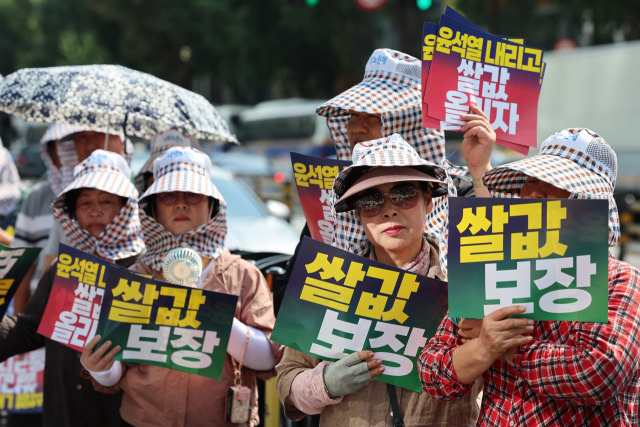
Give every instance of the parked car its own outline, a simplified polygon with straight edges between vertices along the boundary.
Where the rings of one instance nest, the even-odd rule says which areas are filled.
[[[262,252],[278,253],[292,255],[299,240],[299,234],[281,216],[286,215],[287,207],[270,200],[271,209],[270,210],[245,183],[241,181],[230,172],[213,166],[212,171],[212,180],[227,202],[227,218],[228,226],[227,245],[231,251]],[[280,210],[279,216],[273,214]]]

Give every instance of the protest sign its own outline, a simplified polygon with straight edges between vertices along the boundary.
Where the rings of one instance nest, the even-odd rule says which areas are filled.
[[[417,370],[417,358],[430,337],[434,335],[447,310],[447,286],[445,282],[428,278],[347,252],[305,237],[302,242],[271,338],[274,341],[321,359],[334,361],[350,353],[369,349],[382,361],[386,371],[375,379],[419,392],[421,388]]]
[[[425,23],[423,30],[422,84],[423,96],[423,126],[459,131],[465,123],[459,115],[469,113],[469,104],[476,104],[489,118],[492,127],[496,133],[498,143],[523,154],[528,154],[529,147],[535,147],[537,143],[537,106],[544,68],[543,51],[527,46],[517,39],[508,39],[485,32],[449,7],[441,17],[439,25]]]
[[[101,258],[64,244],[60,244],[54,279],[50,295],[37,332],[46,337],[81,352],[86,342],[92,339],[95,333],[106,282],[106,275],[109,268],[121,268],[108,262]]]
[[[303,155],[298,153],[291,152],[291,158],[297,190],[301,205],[310,234],[313,239],[331,244],[334,220],[330,205],[333,182],[340,171],[350,165],[349,161]]]
[[[18,287],[26,274],[37,258],[41,248],[36,247],[18,248],[10,248],[0,244],[0,316],[4,315]]]
[[[152,279],[124,269],[110,269],[107,288],[104,297],[97,332],[102,338],[102,342],[109,340],[123,348],[113,360],[140,362],[213,378],[220,379],[225,359],[230,333],[238,296],[195,288],[180,286]]]
[[[0,410],[10,413],[37,413],[42,412],[44,375],[45,349],[41,348],[22,355],[12,357],[1,363],[0,364]]]
[[[450,198],[449,251],[449,312],[452,317],[481,318],[499,308],[517,304],[522,305],[527,309],[522,316],[536,320],[558,320],[596,322],[607,322],[608,303],[608,200],[554,199]]]

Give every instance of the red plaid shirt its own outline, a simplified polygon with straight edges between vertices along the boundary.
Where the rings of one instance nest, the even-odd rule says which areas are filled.
[[[478,426],[514,426],[557,425],[565,427],[580,425],[626,426],[637,425],[640,384],[639,360],[640,320],[638,313],[640,305],[640,271],[628,264],[609,257],[609,296],[608,323],[590,323],[550,321],[535,322],[532,341],[518,349],[512,365],[498,360],[484,375],[484,392]],[[436,335],[423,350],[418,362],[419,372],[424,390],[437,399],[450,400],[464,395],[472,387],[458,381],[452,365],[452,353],[459,344],[456,326],[445,317]]]

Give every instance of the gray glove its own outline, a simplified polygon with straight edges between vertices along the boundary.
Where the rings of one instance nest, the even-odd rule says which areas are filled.
[[[334,398],[353,393],[366,386],[371,379],[367,365],[367,361],[361,361],[357,352],[344,357],[336,362],[330,363],[325,369],[323,375],[325,386],[331,398]]]

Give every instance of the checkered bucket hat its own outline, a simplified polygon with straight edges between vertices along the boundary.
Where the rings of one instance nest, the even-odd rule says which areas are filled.
[[[130,181],[131,172],[125,159],[120,155],[112,152],[101,150],[95,150],[92,154],[75,168],[73,181],[60,193],[54,201],[53,207],[55,217],[73,246],[84,251],[97,254],[107,259],[116,260],[127,258],[141,253],[144,249],[144,243],[142,238],[137,199],[138,193]],[[88,188],[101,190],[125,198],[126,202],[114,219],[102,232],[98,238],[93,237],[88,231],[80,227],[74,213],[67,211],[66,197],[71,191]]]
[[[174,129],[172,129],[156,134],[152,139],[150,145],[150,156],[149,158],[142,167],[134,179],[134,184],[140,193],[144,193],[146,190],[146,175],[153,173],[153,163],[162,153],[175,146],[199,148],[199,143],[195,138],[189,137]]]
[[[142,261],[156,270],[162,270],[162,263],[167,252],[173,248],[186,247],[196,250],[201,256],[216,259],[226,248],[225,242],[227,230],[226,211],[226,202],[211,180],[211,160],[207,155],[199,150],[189,147],[172,147],[154,161],[153,166],[154,182],[140,199],[141,203],[147,203],[152,202],[150,196],[160,193],[178,191],[202,194],[218,201],[219,209],[209,221],[194,229],[176,236],[167,230],[152,217],[142,212],[141,217],[142,227],[147,250]]]
[[[335,219],[334,238],[333,245],[359,255],[364,255],[370,251],[370,243],[364,234],[364,230],[352,209],[345,212],[335,212],[347,208],[337,202],[354,182],[367,171],[375,167],[399,167],[408,166],[420,170],[444,183],[449,178],[444,168],[421,158],[418,154],[400,135],[394,134],[389,137],[371,141],[355,146],[353,154],[353,164],[341,171],[334,182],[332,203]],[[429,216],[427,216],[427,224],[425,224],[425,235],[438,243],[441,239],[443,230],[434,230],[429,228]],[[440,198],[446,198],[449,188],[445,185],[437,185],[432,192],[434,201]]]
[[[617,173],[617,158],[615,152],[601,136],[586,128],[568,128],[553,134],[543,142],[538,155],[504,165],[490,171],[482,178],[492,195],[504,197],[518,197],[522,186],[528,176],[544,181],[571,193],[570,198],[589,199],[607,199],[609,204],[609,246],[614,246],[619,242],[620,228],[617,208],[613,195]]]

